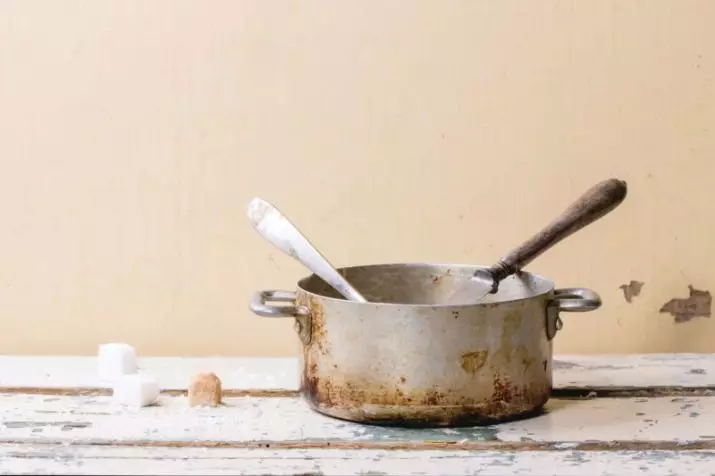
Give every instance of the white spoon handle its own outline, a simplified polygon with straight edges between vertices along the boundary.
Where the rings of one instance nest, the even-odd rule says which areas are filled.
[[[247,208],[247,215],[256,230],[268,241],[300,262],[316,275],[320,277],[338,291],[341,295],[350,300],[361,302],[368,301],[340,275],[328,261],[288,219],[274,206],[260,198],[253,198]]]

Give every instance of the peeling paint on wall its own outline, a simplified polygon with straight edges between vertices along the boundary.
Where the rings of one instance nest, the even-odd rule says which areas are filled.
[[[633,298],[639,295],[641,290],[644,285],[644,282],[637,281],[631,280],[629,284],[624,284],[618,287],[623,291],[626,302],[631,303]]]
[[[712,298],[709,291],[696,289],[691,285],[689,285],[690,296],[686,299],[674,298],[669,301],[662,306],[659,313],[669,313],[674,316],[675,323],[681,323],[688,322],[697,317],[711,317],[711,304]]]

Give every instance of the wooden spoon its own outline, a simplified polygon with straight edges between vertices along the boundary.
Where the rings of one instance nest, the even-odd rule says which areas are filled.
[[[477,271],[473,277],[450,296],[445,304],[456,305],[476,304],[487,295],[496,292],[500,281],[521,269],[550,248],[567,237],[599,219],[614,209],[625,199],[627,192],[627,185],[625,181],[614,179],[609,179],[600,182],[589,189],[566,209],[552,222],[528,240],[502,258],[490,268]]]

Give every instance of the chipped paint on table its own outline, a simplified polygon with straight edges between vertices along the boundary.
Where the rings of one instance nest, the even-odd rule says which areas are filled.
[[[311,411],[303,400],[295,397],[275,398],[234,397],[225,399],[225,406],[220,408],[190,408],[186,397],[161,396],[156,406],[139,409],[125,409],[112,404],[111,397],[58,396],[2,394],[0,398],[0,442],[78,441],[97,443],[154,441],[164,444],[183,444],[193,442],[241,446],[259,443],[290,447],[321,442],[354,447],[367,447],[374,443],[387,445],[427,441],[442,443],[447,446],[461,441],[476,446],[498,447],[502,443],[525,442],[543,442],[680,441],[701,441],[713,442],[715,430],[715,398],[704,397],[690,398],[678,397],[564,400],[554,399],[547,404],[547,413],[534,418],[486,427],[431,429],[406,429],[363,425],[330,418]]]
[[[296,359],[286,358],[142,358],[140,368],[156,376],[165,392],[154,407],[130,409],[115,406],[106,394],[106,383],[98,380],[93,357],[0,357],[0,474],[162,474],[565,474],[651,474],[709,473],[715,453],[714,355],[687,355],[596,356],[557,356],[554,370],[556,390],[544,414],[529,419],[485,427],[430,429],[421,430],[369,426],[338,420],[315,413],[296,395],[298,371]],[[228,396],[220,408],[190,408],[186,397],[172,392],[185,390],[193,374],[211,370],[221,377]],[[596,398],[579,398],[580,393]]]
[[[227,397],[222,408],[189,408],[186,397],[161,396],[156,406],[140,409],[127,409],[114,406],[109,397],[22,395],[0,394],[0,443],[23,441],[23,442],[80,440],[98,444],[117,441],[127,444],[152,440],[160,444],[173,444],[184,445],[197,442],[225,445],[250,446],[269,444],[276,446],[301,446],[329,442],[361,445],[367,441],[396,442],[430,440],[447,442],[469,438],[480,441],[493,440],[494,430],[489,428],[461,430],[432,430],[426,431],[366,426],[326,417],[311,411],[303,400],[298,398]]]
[[[568,450],[551,452],[529,451],[453,451],[315,450],[290,450],[211,448],[113,447],[44,445],[1,445],[0,450],[0,471],[9,474],[141,474],[230,475],[245,474],[346,476],[351,475],[399,475],[410,474],[455,476],[485,474],[496,476],[527,475],[569,476],[620,475],[712,474],[715,451],[660,451],[592,452]]]

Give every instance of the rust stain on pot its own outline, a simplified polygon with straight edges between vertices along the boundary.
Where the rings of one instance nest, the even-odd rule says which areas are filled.
[[[478,370],[482,368],[486,362],[488,355],[488,351],[484,350],[480,350],[482,351],[469,352],[462,354],[460,358],[460,365],[463,370],[468,373],[474,375],[476,374]]]
[[[508,378],[501,376],[499,372],[495,372],[493,379],[493,386],[494,390],[492,399],[495,404],[502,405],[512,400],[515,396],[519,396],[521,392],[519,389],[511,384]]]
[[[307,296],[306,306],[310,310],[312,330],[312,340],[311,344],[316,346],[321,354],[326,355],[330,352],[324,324],[324,319],[323,306],[321,301],[311,296]]]
[[[530,354],[526,347],[522,345],[517,347],[514,351],[514,354],[518,360],[523,364],[525,369],[527,369],[534,363],[536,359]]]
[[[674,318],[675,323],[681,323],[688,322],[697,317],[711,317],[711,304],[712,298],[710,292],[705,290],[699,290],[690,285],[688,286],[690,294],[687,299],[678,298],[674,298],[664,304],[659,311],[661,313],[670,313]]]
[[[549,394],[549,390],[545,385],[536,383],[520,385],[513,384],[508,377],[504,376],[497,370],[495,370],[492,381],[492,385],[494,390],[491,399],[485,409],[485,413],[496,419],[503,419],[520,412],[527,408],[540,408],[546,403]]]
[[[493,395],[485,399],[476,399],[456,394],[448,390],[435,387],[405,390],[394,384],[376,383],[369,379],[349,380],[324,376],[311,372],[312,366],[306,366],[302,380],[302,394],[313,409],[328,414],[334,412],[337,417],[365,423],[418,427],[479,425],[500,422],[522,418],[526,415],[541,412],[550,392],[548,385],[543,383],[535,384],[516,385],[494,368],[489,370],[493,375]],[[481,355],[474,355],[466,360],[481,360]]]
[[[623,292],[626,302],[631,303],[633,298],[634,297],[638,296],[645,283],[639,281],[631,280],[629,284],[625,284],[618,286]]]
[[[522,322],[522,315],[517,312],[511,312],[504,315],[499,347],[497,351],[492,354],[492,365],[496,367],[510,364],[512,358],[512,354],[514,350],[512,342],[514,336],[518,331]]]
[[[364,382],[360,384],[348,381],[335,382],[329,377],[321,378],[314,374],[304,376],[304,395],[311,404],[327,407],[353,407],[366,404],[379,405],[437,405],[446,398],[446,395],[437,389],[431,388],[418,392],[412,392],[408,394],[398,388]]]

